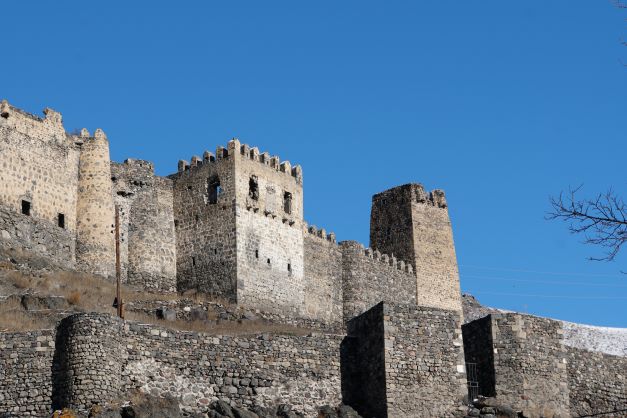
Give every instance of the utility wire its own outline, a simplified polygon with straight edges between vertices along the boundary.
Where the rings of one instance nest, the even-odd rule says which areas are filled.
[[[556,295],[529,294],[517,293],[486,292],[485,292],[480,291],[476,292],[470,292],[468,293],[481,295],[482,294],[489,295],[512,296],[536,297],[541,298],[571,299],[588,300],[627,300],[627,297],[616,297],[608,296],[610,297],[600,296],[578,296]]]
[[[569,276],[593,277],[597,277],[620,278],[627,279],[627,275],[620,275],[580,273],[556,272],[551,272],[531,270],[510,268],[504,268],[488,267],[473,265],[464,264],[459,267],[472,268],[486,270],[498,271],[519,272],[525,273],[544,274],[550,275]]]
[[[481,276],[461,274],[461,278],[464,279],[468,278],[473,279],[480,279],[502,281],[516,282],[535,283],[548,284],[571,285],[593,286],[604,287],[608,287],[627,288],[627,284],[610,284],[606,283],[584,282],[576,282],[553,280],[543,280],[521,279],[501,277]]]

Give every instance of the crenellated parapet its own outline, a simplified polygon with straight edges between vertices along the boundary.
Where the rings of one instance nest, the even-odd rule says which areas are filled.
[[[374,204],[391,204],[414,203],[418,203],[443,209],[448,208],[444,190],[440,189],[434,189],[431,191],[427,191],[422,184],[415,183],[414,183],[396,187],[374,195],[372,199]]]
[[[318,238],[329,242],[333,244],[337,244],[336,235],[332,232],[327,233],[326,229],[322,228],[318,228],[317,226],[313,225],[309,226],[305,221],[303,224],[303,233],[309,236]]]
[[[247,144],[241,144],[237,138],[234,138],[228,142],[226,147],[218,145],[214,154],[209,151],[204,151],[202,157],[195,155],[191,157],[190,162],[186,160],[179,160],[178,165],[178,173],[188,170],[192,170],[205,164],[209,164],[238,157],[247,160],[253,161],[264,165],[278,172],[283,173],[292,177],[300,184],[302,183],[302,169],[300,165],[293,166],[289,161],[281,161],[278,156],[272,156],[267,152],[260,153],[259,148],[251,146]]]
[[[413,276],[413,268],[411,263],[399,259],[392,254],[385,254],[371,248],[367,248],[361,243],[354,241],[343,241],[339,244],[343,247],[347,247],[358,248],[360,255],[368,259],[390,267],[391,268]]]

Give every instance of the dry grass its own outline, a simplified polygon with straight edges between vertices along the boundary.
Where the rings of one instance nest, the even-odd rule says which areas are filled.
[[[78,305],[80,301],[81,297],[81,294],[77,291],[72,291],[66,298],[69,304],[72,305]]]
[[[0,312],[0,332],[21,331],[25,331],[51,328],[54,326],[54,322],[44,317],[32,316],[27,312],[22,310],[6,310],[2,309]]]

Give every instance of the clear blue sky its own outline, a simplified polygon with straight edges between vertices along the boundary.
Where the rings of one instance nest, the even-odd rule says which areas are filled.
[[[611,187],[627,195],[625,156],[627,151],[626,106],[627,68],[627,48],[620,46],[627,14],[606,1],[535,1],[519,2],[487,1],[320,2],[157,2],[42,2],[16,1],[2,3],[2,48],[0,52],[0,95],[17,106],[38,114],[46,105],[63,112],[66,129],[102,127],[109,136],[113,159],[140,158],[155,161],[158,174],[174,173],[178,159],[187,159],[236,137],[304,167],[306,221],[336,232],[339,239],[355,239],[368,244],[370,195],[395,185],[414,181],[447,191],[460,266],[462,289],[476,295],[484,304],[574,321],[611,326],[627,326],[627,275],[627,247],[614,263],[589,262],[585,257],[599,253],[567,233],[564,225],[543,220],[550,196],[571,185],[585,184],[584,191],[591,193]]]

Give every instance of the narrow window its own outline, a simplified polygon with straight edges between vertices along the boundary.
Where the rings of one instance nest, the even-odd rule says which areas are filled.
[[[291,274],[292,270],[291,263],[289,263],[288,262],[287,267],[288,272],[290,272]]]
[[[211,204],[216,204],[218,200],[218,196],[221,194],[222,190],[220,185],[220,181],[218,177],[214,177],[208,180],[208,203]]]
[[[63,213],[59,213],[58,216],[58,226],[61,228],[65,229],[65,216]]]
[[[215,256],[216,254],[217,256],[217,249],[215,249],[213,251]]]
[[[259,250],[255,250],[255,258],[258,259],[259,259]]]
[[[174,224],[176,228],[177,227],[179,226],[179,221],[178,220],[174,220]]]
[[[32,215],[31,214],[31,202],[24,200],[22,200],[21,205],[22,214],[28,216]]]
[[[196,265],[196,257],[193,256],[192,259],[192,266],[195,267]]]
[[[285,192],[283,197],[283,201],[284,211],[287,214],[291,214],[292,210],[292,194],[289,192]]]
[[[267,264],[270,265],[271,263],[271,261],[269,257],[267,260]]]
[[[259,196],[258,181],[257,176],[252,176],[250,177],[249,182],[249,197],[254,200],[258,200]]]

